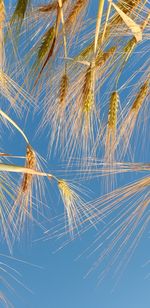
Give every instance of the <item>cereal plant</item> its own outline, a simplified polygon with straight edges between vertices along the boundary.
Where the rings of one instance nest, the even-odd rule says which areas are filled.
[[[21,0],[0,0],[0,82],[1,104],[0,110],[1,128],[0,173],[0,233],[1,245],[0,258],[3,259],[6,253],[6,263],[2,261],[0,267],[2,286],[0,284],[0,307],[15,307],[13,302],[14,290],[13,283],[17,281],[21,288],[24,282],[18,278],[19,273],[7,263],[8,258],[15,258],[15,252],[23,243],[28,246],[36,240],[40,250],[40,244],[43,240],[47,242],[57,241],[58,249],[72,245],[84,236],[88,236],[88,243],[81,253],[82,256],[95,255],[94,261],[85,276],[97,271],[97,281],[101,282],[111,271],[117,274],[116,281],[128,264],[143,236],[147,236],[150,220],[149,210],[150,198],[149,189],[150,185],[149,144],[149,107],[150,81],[149,58],[150,2],[145,0]],[[13,293],[9,298],[8,288]]]

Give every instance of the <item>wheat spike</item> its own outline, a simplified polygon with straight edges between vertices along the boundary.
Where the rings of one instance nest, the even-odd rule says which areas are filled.
[[[111,47],[106,51],[105,52],[99,51],[97,55],[95,60],[95,64],[96,68],[99,68],[107,62],[114,54],[116,50],[116,47],[114,46],[112,47]]]
[[[51,11],[55,11],[58,7],[58,1],[57,0],[53,2],[45,5],[40,6],[38,9],[39,12],[46,13]]]
[[[32,219],[32,194],[33,174],[25,173],[24,173],[22,181],[18,191],[18,195],[16,201],[15,201],[10,214],[10,221],[14,220],[15,218],[16,222],[15,223],[17,231],[17,236],[19,237],[21,232],[23,229],[26,218],[28,218]],[[26,164],[25,166],[27,169],[36,170],[37,162],[35,153],[30,145],[28,143],[26,151]]]
[[[87,156],[88,154],[88,149],[93,142],[94,135],[93,134],[94,125],[94,121],[93,117],[95,109],[94,94],[94,73],[95,67],[94,67],[91,65],[87,70],[84,81],[82,92],[82,99],[81,104],[82,102],[81,109],[81,117],[80,122],[81,120],[81,125],[83,148],[83,149]]]
[[[79,197],[79,191],[81,194],[81,192],[77,186],[73,184],[71,184],[62,179],[58,181],[58,186],[64,205],[65,210],[67,217],[67,224],[68,230],[73,237],[75,231],[79,232],[77,231],[78,227],[83,225],[82,224],[87,220],[91,222],[92,222],[91,217],[94,212],[94,209],[88,204],[87,206],[83,199]]]
[[[88,2],[88,0],[76,0],[75,4],[74,5],[71,10],[71,11],[66,20],[65,23],[66,28],[69,29],[69,27],[73,27],[76,22],[77,19],[79,15],[86,6]]]
[[[12,17],[10,21],[10,24],[16,23],[15,25],[16,27],[16,29],[19,33],[23,20],[24,20],[28,5],[30,0],[18,0],[16,6],[15,10]]]
[[[26,168],[35,169],[36,167],[36,160],[34,151],[33,151],[31,146],[29,145],[27,145],[26,156]],[[25,172],[21,186],[21,189],[24,193],[28,191],[28,187],[29,189],[32,181],[32,176],[33,178],[32,174],[26,174]]]
[[[86,74],[85,73],[85,78],[83,88],[83,101],[82,99],[83,112],[85,112],[87,114],[92,110],[94,102],[93,84],[93,70],[90,66],[90,68],[88,68]]]
[[[40,6],[38,9],[39,12],[45,13],[57,10],[59,6],[58,4],[58,0],[55,1],[46,5]],[[69,0],[62,0],[62,5],[65,5],[63,4]]]
[[[117,91],[116,91],[112,93],[110,100],[109,112],[108,119],[108,124],[109,128],[114,129],[116,128],[117,120],[117,112],[118,108],[119,96]]]
[[[43,60],[47,53],[49,49],[50,45],[51,42],[53,41],[55,33],[55,26],[53,26],[49,29],[48,30],[44,35],[43,35],[41,44],[38,52],[38,57],[37,55],[38,61],[42,62],[41,61]]]
[[[58,187],[60,191],[61,196],[64,203],[65,209],[67,213],[68,223],[70,231],[75,226],[76,228],[77,224],[78,220],[79,220],[78,213],[79,212],[78,207],[79,207],[78,202],[79,202],[78,197],[75,192],[71,189],[67,182],[63,180],[59,180],[58,183]]]
[[[131,112],[133,111],[138,112],[141,107],[148,92],[149,86],[149,81],[146,81],[141,88],[131,108]]]
[[[129,40],[129,41],[124,48],[125,58],[125,60],[126,62],[134,49],[137,43],[137,41],[135,37],[133,37],[133,38]]]
[[[94,73],[95,68],[92,63],[80,76],[80,82],[78,78],[75,85],[78,90],[77,85],[78,83],[79,89],[74,97],[72,106],[70,105],[69,115],[68,119],[67,128],[69,135],[67,142],[70,152],[66,153],[70,158],[77,150],[77,153],[84,153],[83,155],[87,156],[90,152],[94,143],[94,137],[95,139],[94,130],[95,122],[98,126],[98,113],[96,112],[96,108],[94,98],[94,78],[95,74]],[[96,128],[97,130],[97,125]]]
[[[69,83],[69,79],[67,74],[66,71],[62,77],[60,84],[59,98],[60,108],[59,106],[60,110],[63,105],[64,107],[65,101],[67,94]]]
[[[119,100],[119,96],[117,91],[116,91],[111,94],[110,101],[108,117],[107,129],[106,131],[105,150],[105,161],[110,163],[114,161],[114,155],[115,149],[116,135],[117,119],[117,115]]]

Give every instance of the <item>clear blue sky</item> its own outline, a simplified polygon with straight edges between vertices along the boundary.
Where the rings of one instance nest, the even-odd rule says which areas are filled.
[[[14,250],[14,257],[42,267],[42,269],[17,261],[12,260],[2,257],[1,261],[10,265],[20,272],[22,276],[20,279],[28,288],[32,290],[33,294],[10,278],[9,281],[15,289],[15,293],[8,292],[9,297],[13,303],[15,308],[150,308],[150,292],[149,288],[150,278],[147,278],[148,273],[150,273],[150,264],[144,265],[148,260],[149,256],[148,253],[149,243],[148,232],[145,232],[143,237],[130,262],[120,278],[118,284],[114,287],[118,276],[113,278],[113,272],[107,276],[100,285],[97,285],[98,273],[98,269],[86,278],[83,278],[95,260],[85,255],[77,260],[76,259],[89,244],[89,237],[94,236],[89,232],[82,238],[75,241],[63,249],[55,253],[55,251],[60,245],[54,240],[44,242],[40,241],[31,243],[27,240],[22,238],[19,244],[17,244]],[[38,116],[34,124],[30,124],[26,129],[26,133],[31,141],[34,148],[37,149],[37,139],[38,141],[38,152],[44,156],[47,140],[39,137],[33,138],[35,132],[38,125]],[[25,145],[20,137],[11,134],[7,144],[3,141],[3,149],[7,145],[6,149],[12,152],[17,148],[20,154],[24,153]],[[38,238],[41,234],[36,226],[32,231],[34,239]],[[95,11],[98,1],[93,0],[93,8],[89,14],[94,17]],[[94,182],[94,190],[98,191],[100,186],[98,182]],[[3,246],[0,253],[8,254],[7,249]],[[49,165],[54,163],[57,164],[57,156],[55,160],[49,161]],[[54,209],[56,200],[52,205]],[[49,198],[49,203],[52,202]]]

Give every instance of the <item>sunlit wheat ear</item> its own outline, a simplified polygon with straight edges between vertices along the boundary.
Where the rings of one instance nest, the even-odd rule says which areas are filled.
[[[129,41],[124,48],[125,60],[126,62],[134,49],[137,43],[137,41],[135,37],[133,37],[133,38],[129,40]]]
[[[58,7],[58,1],[56,0],[57,1],[53,1],[53,2],[49,4],[41,5],[38,9],[39,12],[46,13],[53,11],[55,11]]]
[[[100,50],[97,55],[95,61],[95,65],[96,69],[101,69],[102,66],[106,64],[106,63],[114,54],[116,50],[116,47],[114,46],[112,47],[111,47],[105,52],[103,52]]]
[[[122,140],[121,145],[122,143],[121,150],[121,158],[126,154],[130,141],[132,135],[136,122],[139,112],[142,107],[145,100],[147,96],[149,88],[149,81],[146,81],[142,86],[129,111],[123,122],[118,130],[118,135],[116,145],[118,145],[120,141],[121,140]]]
[[[93,129],[93,121],[94,103],[94,69],[96,69],[91,66],[92,67],[88,68],[86,73],[85,76],[82,92],[81,111],[81,127],[83,142],[83,149],[88,155],[88,146],[90,140],[92,142],[94,137],[93,134],[94,134]]]
[[[64,148],[66,139],[67,127],[67,111],[69,99],[68,98],[68,92],[70,83],[70,79],[66,68],[64,71],[60,71],[58,75],[54,81],[54,93],[52,92],[52,96],[51,97],[47,96],[46,99],[46,105],[45,107],[43,120],[41,126],[42,128],[48,125],[51,127],[51,135],[48,152],[48,155],[51,155],[51,151],[56,151],[60,149],[62,154]]]
[[[3,70],[4,66],[4,56],[5,58],[4,51],[4,35],[3,31],[5,20],[5,8],[3,0],[1,0],[0,3],[0,70]]]
[[[90,152],[92,144],[94,143],[94,135],[95,113],[94,90],[94,69],[91,64],[86,71],[83,76],[83,84],[80,90],[80,93],[77,98],[74,104],[72,113],[72,118],[68,119],[70,120],[71,131],[70,148],[72,150],[71,155],[72,155],[74,150],[81,152],[81,153],[87,157]]]
[[[88,0],[76,0],[65,22],[65,27],[67,31],[69,30],[73,31],[74,26],[75,27],[77,20],[79,16],[87,6],[88,2]]]
[[[60,85],[58,98],[56,100],[55,107],[53,112],[52,125],[52,144],[53,142],[56,149],[58,147],[58,143],[60,143],[62,144],[60,145],[64,147],[65,137],[66,139],[65,121],[67,120],[66,117],[67,98],[69,83],[69,79],[67,73],[65,72],[60,81]]]
[[[60,108],[61,110],[61,106],[63,110],[63,106],[66,105],[66,102],[65,102],[67,94],[69,82],[69,79],[67,74],[66,71],[62,77],[60,84],[59,98]]]
[[[65,210],[67,214],[68,223],[70,231],[74,226],[78,225],[77,224],[79,219],[78,214],[78,196],[74,192],[69,186],[66,181],[62,180],[59,180],[58,185],[59,190],[64,204]]]
[[[46,35],[44,38],[44,40],[42,46],[42,53],[40,53],[40,57],[41,55],[43,59],[43,62],[42,64],[34,85],[36,85],[42,74],[45,68],[48,64],[53,54],[55,47],[58,34],[59,30],[59,27],[61,19],[61,10],[59,6],[57,10],[56,20],[53,26],[49,29],[49,33],[46,33]],[[45,57],[43,58],[43,52],[44,50]],[[47,50],[47,54],[46,52]],[[41,48],[40,49],[41,51]]]
[[[14,215],[17,216],[16,221],[18,236],[23,230],[26,219],[28,219],[32,220],[33,217],[32,214],[33,209],[32,204],[32,189],[33,180],[34,176],[31,174],[27,174],[25,173],[18,191],[18,195],[15,201],[10,214],[10,220],[14,218]],[[26,163],[25,167],[35,170],[37,165],[36,156],[34,151],[30,145],[27,145],[26,154]]]
[[[10,21],[11,26],[12,25],[14,24],[16,30],[19,34],[20,31],[23,20],[24,20],[27,9],[30,2],[30,0],[17,0],[17,2],[15,10],[12,17]]]
[[[73,103],[68,113],[67,127],[68,133],[68,139],[66,143],[66,148],[67,150],[66,155],[69,155],[69,163],[72,156],[77,154],[79,158],[82,154],[84,157],[88,157],[91,152],[93,144],[94,146],[95,135],[98,130],[99,120],[98,116],[98,112],[96,108],[94,93],[95,79],[95,68],[93,63],[80,75],[80,79],[75,80],[74,86],[76,90],[75,95],[73,92]]]
[[[51,2],[53,3],[46,4],[42,6],[40,6],[38,10],[40,11],[38,12],[46,13],[50,12],[55,11],[58,9],[59,5],[57,0],[55,1]],[[63,5],[69,0],[62,0],[62,5]]]
[[[34,71],[38,70],[38,67],[44,63],[44,59],[45,60],[48,53],[50,47],[52,46],[55,34],[55,25],[53,25],[53,26],[49,28],[43,36],[40,43],[38,49],[39,47],[38,51],[35,63],[34,62],[33,69]]]
[[[117,118],[117,114],[119,101],[119,96],[117,91],[116,91],[111,94],[109,108],[108,118],[105,141],[105,153],[104,158],[106,162],[111,163],[114,161],[114,155],[116,139]]]
[[[72,184],[68,184],[65,180],[59,180],[58,182],[58,186],[64,205],[66,216],[67,216],[66,227],[68,227],[68,231],[73,235],[74,231],[75,231],[85,218],[89,217],[91,212],[90,213],[91,208],[87,207],[85,203],[79,196],[79,188]]]

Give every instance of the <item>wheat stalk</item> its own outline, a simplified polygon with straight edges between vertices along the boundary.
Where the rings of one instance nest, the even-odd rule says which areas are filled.
[[[102,21],[102,17],[103,13],[104,5],[105,0],[99,0],[99,4],[97,18],[96,27],[95,34],[94,49],[94,55],[96,56],[98,41],[99,34]]]
[[[4,112],[0,109],[0,113],[1,117],[5,119],[13,125],[21,134],[25,140],[28,145],[29,143],[29,142],[25,134],[21,128],[17,125],[15,121],[14,121]]]

